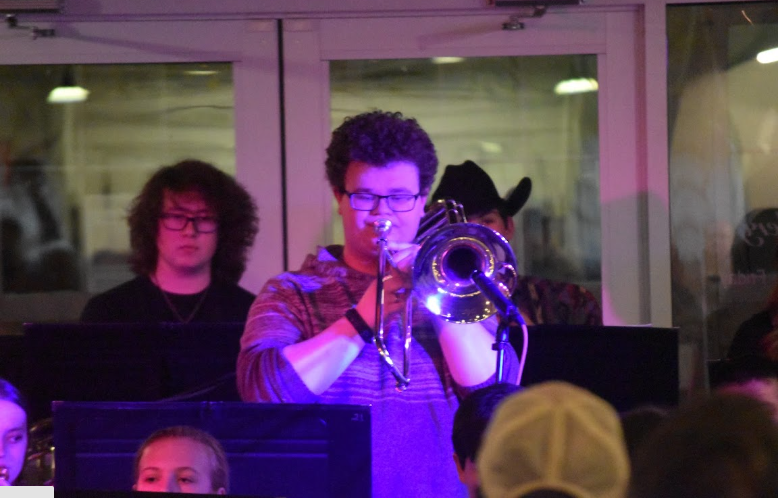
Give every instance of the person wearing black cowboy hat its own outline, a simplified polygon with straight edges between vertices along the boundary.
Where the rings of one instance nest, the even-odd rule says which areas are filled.
[[[525,176],[505,198],[500,196],[493,181],[486,172],[473,161],[467,159],[463,164],[447,166],[436,189],[430,196],[430,201],[434,202],[441,199],[451,199],[462,204],[468,222],[480,224],[491,228],[505,237],[509,242],[513,237],[515,229],[513,217],[525,204],[530,196],[532,185],[531,179]],[[577,324],[602,325],[602,312],[599,303],[591,293],[581,286],[565,282],[557,282],[537,277],[519,275],[517,286],[512,297],[527,324]]]
[[[432,195],[431,200],[452,199],[461,204],[469,222],[481,224],[493,229],[510,241],[513,235],[514,227],[513,217],[527,202],[533,185],[529,177],[524,177],[505,199],[500,196],[494,183],[487,173],[473,161],[468,160],[460,165],[451,165],[447,166],[436,190]]]

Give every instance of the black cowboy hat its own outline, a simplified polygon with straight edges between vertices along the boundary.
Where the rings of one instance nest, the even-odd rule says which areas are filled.
[[[493,181],[486,172],[471,160],[466,160],[462,165],[448,165],[445,170],[436,189],[431,196],[432,202],[442,199],[450,199],[454,200],[462,205],[466,215],[480,215],[497,208],[502,216],[510,217],[516,214],[527,201],[531,192],[532,184],[530,178],[524,177],[505,199],[500,196]]]

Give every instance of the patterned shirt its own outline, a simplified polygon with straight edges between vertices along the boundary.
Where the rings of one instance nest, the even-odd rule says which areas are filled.
[[[528,325],[537,324],[603,325],[602,310],[596,298],[587,290],[581,286],[569,283],[553,281],[531,276],[520,276],[512,298]]]

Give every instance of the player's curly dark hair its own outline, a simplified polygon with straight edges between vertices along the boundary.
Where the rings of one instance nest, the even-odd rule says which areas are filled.
[[[219,223],[217,246],[211,265],[213,278],[237,283],[245,270],[248,254],[258,230],[257,208],[251,196],[235,179],[208,163],[192,159],[187,159],[176,164],[160,168],[146,183],[138,196],[133,200],[128,219],[132,252],[130,260],[133,271],[142,275],[149,275],[155,271],[158,257],[157,238],[165,190],[173,193],[198,192],[210,208],[214,211]]]
[[[415,119],[405,117],[399,112],[372,111],[348,118],[332,133],[331,142],[327,149],[326,170],[328,181],[333,188],[343,192],[345,188],[344,179],[349,162],[358,161],[380,167],[394,161],[407,161],[413,163],[418,167],[419,175],[420,192],[425,195],[429,192],[435,176],[438,164],[435,148],[430,138]]]

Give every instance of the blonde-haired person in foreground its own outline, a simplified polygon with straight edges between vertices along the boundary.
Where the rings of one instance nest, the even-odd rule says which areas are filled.
[[[146,439],[136,453],[134,467],[134,491],[203,494],[227,494],[229,487],[229,469],[225,453],[220,443],[212,436],[206,432],[197,428],[188,426],[173,426],[156,431]]]
[[[483,494],[487,498],[623,498],[626,494],[630,471],[628,456],[618,414],[609,403],[588,391],[565,382],[551,381],[532,386],[506,398],[498,408],[488,428],[477,461]]]

